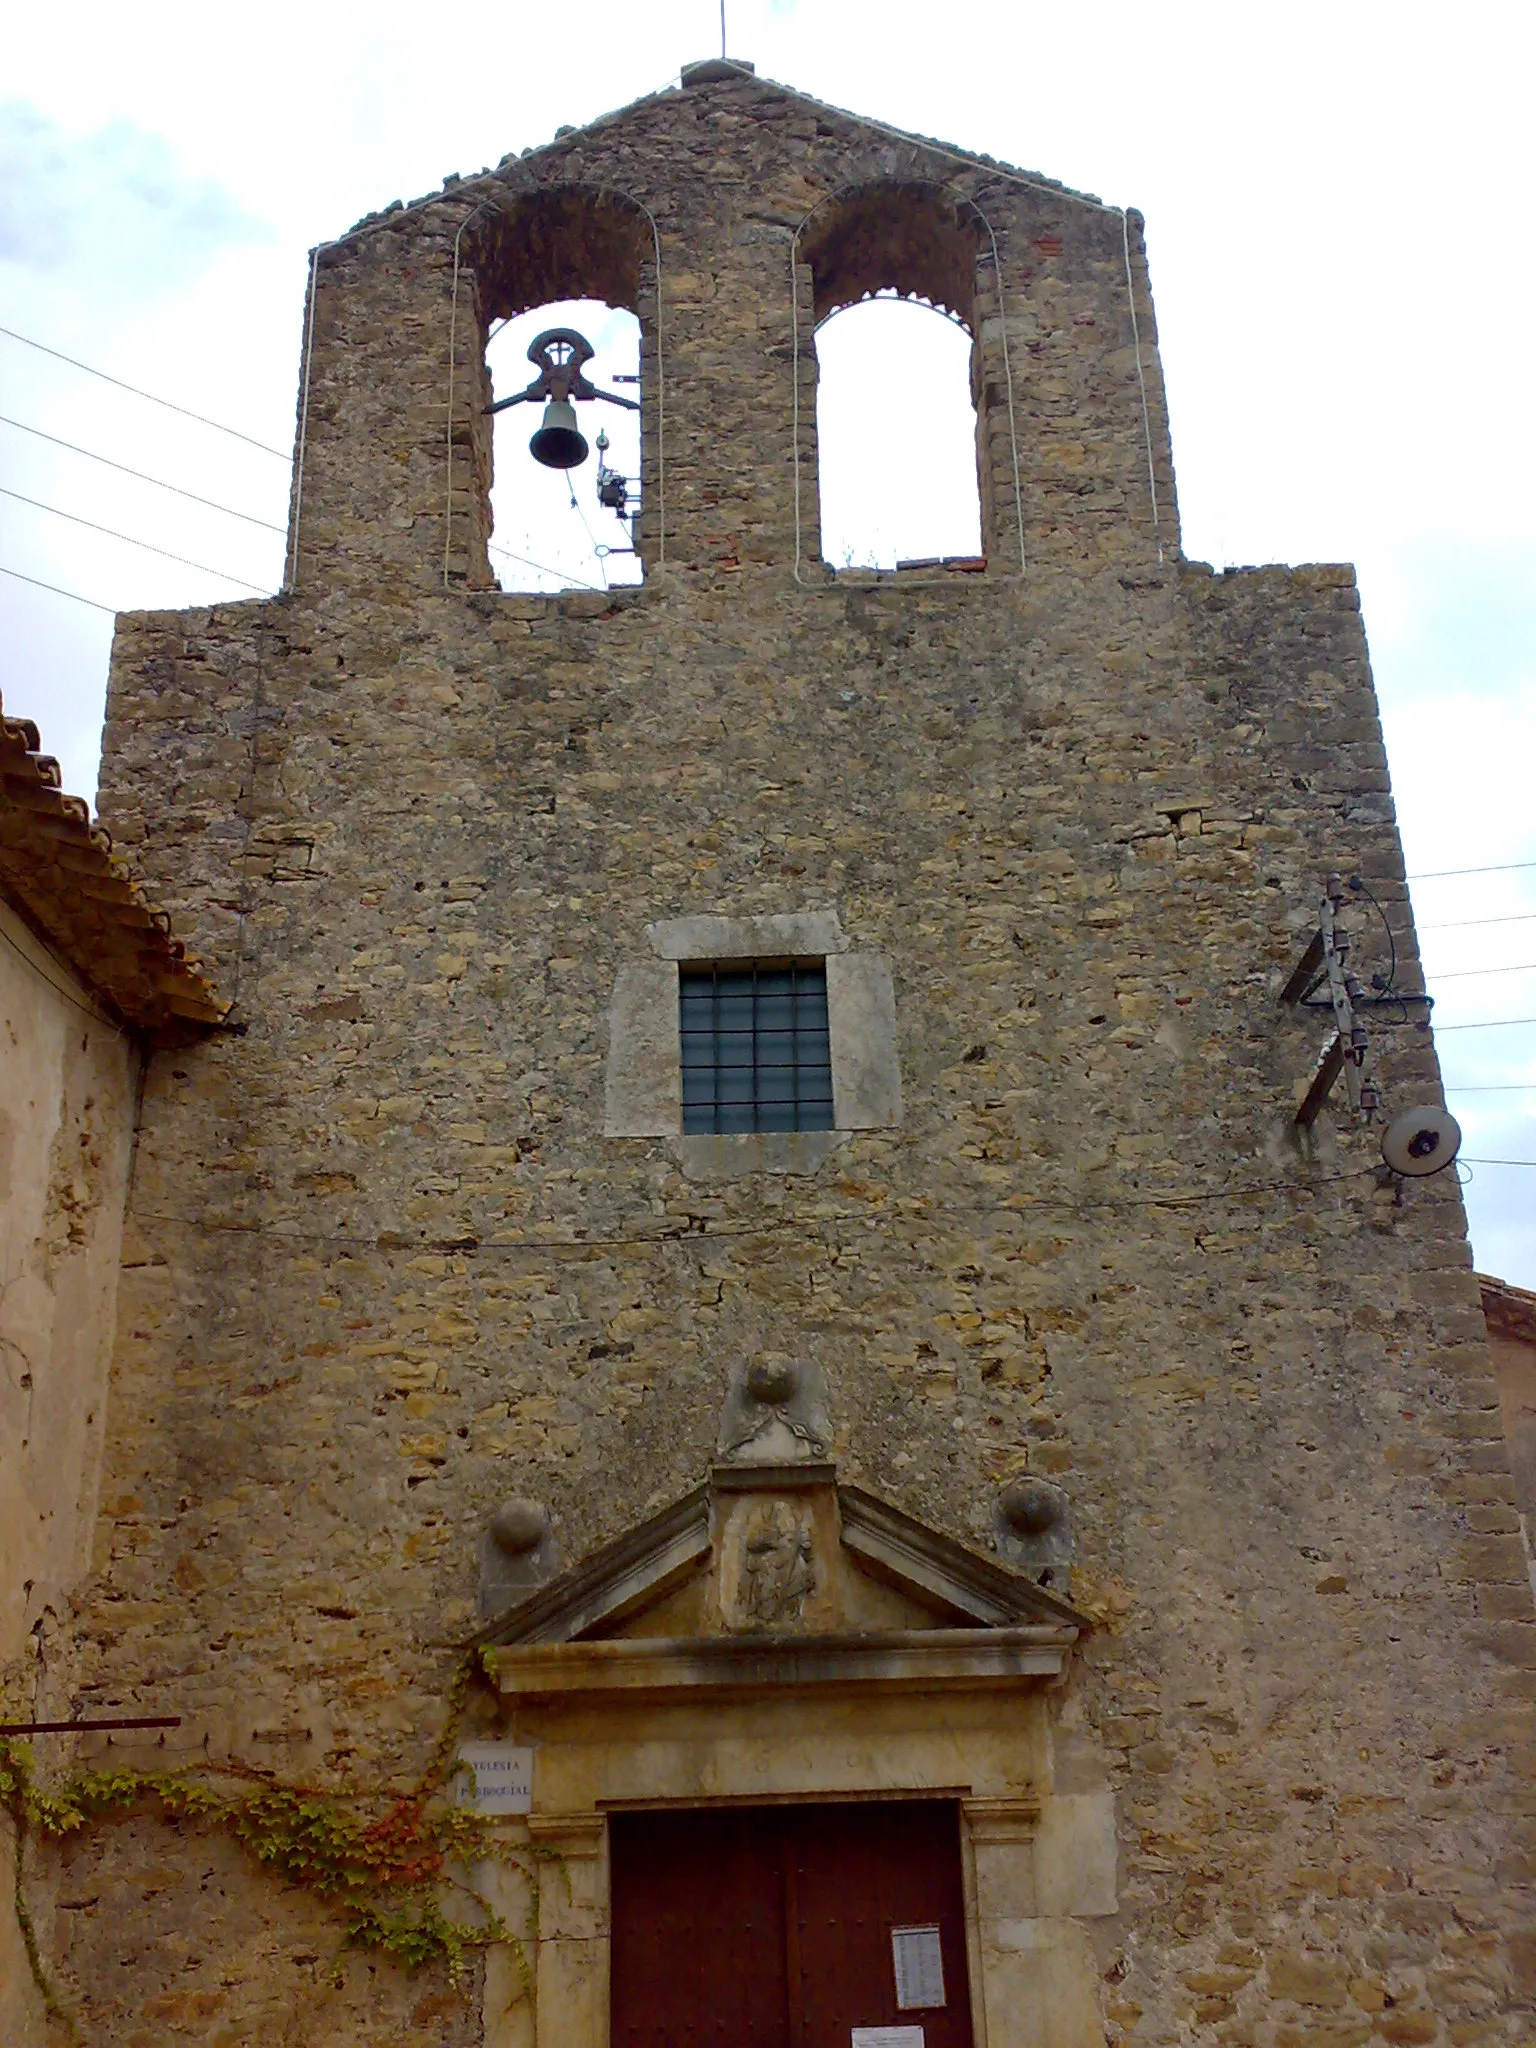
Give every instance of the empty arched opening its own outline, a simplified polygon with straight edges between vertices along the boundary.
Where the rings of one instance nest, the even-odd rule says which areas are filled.
[[[640,582],[649,545],[644,486],[654,444],[648,435],[654,266],[649,221],[634,202],[599,188],[565,187],[522,195],[475,228],[471,251],[483,348],[480,390],[474,409],[476,529],[487,554],[491,578],[504,589],[539,592]],[[536,458],[528,444],[544,422],[547,396],[519,399],[542,374],[528,350],[542,333],[569,328],[590,344],[594,354],[578,367],[588,385],[627,403],[574,397],[576,428],[588,452],[572,467],[550,467]],[[559,360],[570,352],[561,346],[543,360]]]
[[[985,387],[976,363],[976,278],[980,230],[973,208],[942,188],[886,181],[831,200],[810,217],[801,234],[801,259],[811,270],[818,379],[815,432],[822,555],[835,568],[890,568],[910,560],[976,560],[988,552],[979,453],[987,438],[976,400]]]
[[[976,457],[976,412],[971,397],[971,339],[967,330],[926,305],[896,298],[876,298],[838,312],[817,331],[818,383],[817,412],[822,553],[837,568],[890,568],[909,560],[979,558],[983,553]]]

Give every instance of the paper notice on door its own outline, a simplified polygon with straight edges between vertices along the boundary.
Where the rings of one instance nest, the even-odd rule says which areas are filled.
[[[851,2048],[924,2048],[924,2029],[919,2025],[855,2027],[851,2030]]]
[[[902,2011],[943,2007],[946,2003],[939,1927],[936,1923],[893,1928],[892,1939],[897,2008]]]

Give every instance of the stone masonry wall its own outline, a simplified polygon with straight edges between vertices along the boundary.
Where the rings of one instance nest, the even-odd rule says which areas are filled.
[[[1451,1182],[1382,1186],[1374,1139],[1331,1108],[1300,1144],[1290,1118],[1323,1032],[1277,1003],[1330,868],[1365,875],[1416,959],[1357,597],[1346,568],[1213,573],[1179,559],[1149,307],[1139,307],[1163,520],[1153,527],[1120,220],[744,81],[664,96],[508,169],[512,181],[601,180],[642,199],[659,222],[667,561],[633,594],[521,600],[443,580],[447,336],[453,241],[480,187],[390,217],[321,261],[297,591],[271,603],[123,619],[114,654],[101,808],[228,994],[244,1030],[152,1062],[129,1222],[97,1568],[80,1616],[81,1705],[182,1713],[181,1751],[342,1786],[412,1778],[431,1746],[474,1607],[478,1533],[508,1494],[543,1498],[569,1559],[701,1477],[731,1363],[765,1348],[814,1354],[826,1371],[841,1471],[972,1542],[985,1542],[998,1484],[1029,1469],[1069,1489],[1079,1534],[1078,1596],[1100,1622],[1059,1705],[1064,1737],[1091,1729],[1117,1760],[1121,1917],[1096,1924],[1108,2039],[1282,2048],[1515,2041],[1536,1988],[1529,1929],[1532,1617],[1461,1205]],[[794,577],[789,267],[793,227],[827,193],[900,173],[977,195],[1000,233],[1029,558],[962,580]],[[824,908],[895,969],[905,1123],[849,1139],[813,1177],[688,1178],[668,1141],[601,1138],[606,1005],[651,919]],[[145,1821],[70,1849],[57,1962],[100,2043],[477,2040],[473,1998],[354,1962],[338,1990],[324,1974],[335,1929],[235,1861]],[[1418,1021],[1377,1030],[1389,1105],[1437,1094],[1434,1047]]]
[[[950,217],[949,271],[971,282],[985,438],[982,478],[996,572],[1018,574],[1016,454],[1029,559],[1082,566],[1176,544],[1172,470],[1139,222],[1055,186],[916,142],[897,140],[784,94],[743,82],[659,97],[476,181],[453,180],[438,199],[372,220],[319,254],[304,415],[306,447],[295,579],[299,588],[441,589],[445,578],[488,586],[483,499],[489,485],[483,346],[486,321],[556,297],[629,289],[614,243],[619,204],[629,209],[634,294],[649,385],[642,393],[649,523],[665,499],[665,561],[676,570],[794,561],[795,392],[800,391],[802,463],[814,457],[814,361],[797,360],[791,258],[817,252],[838,301],[889,285],[933,297],[943,284],[932,249],[937,215]],[[540,224],[576,240],[560,258],[517,254]],[[1154,531],[1148,481],[1149,439],[1162,516]],[[802,521],[814,526],[814,475],[802,490]],[[1134,327],[1126,278],[1138,292]],[[647,560],[664,552],[648,533]]]

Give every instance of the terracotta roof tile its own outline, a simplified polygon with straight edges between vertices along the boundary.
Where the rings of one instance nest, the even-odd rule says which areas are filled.
[[[1485,1320],[1491,1334],[1512,1338],[1529,1343],[1536,1343],[1536,1294],[1494,1277],[1478,1274]]]
[[[171,932],[169,916],[151,904],[82,799],[63,794],[58,761],[42,753],[38,728],[29,720],[6,717],[0,702],[0,893],[35,931],[126,1024],[160,1041],[185,1039],[222,1022],[229,1008]]]

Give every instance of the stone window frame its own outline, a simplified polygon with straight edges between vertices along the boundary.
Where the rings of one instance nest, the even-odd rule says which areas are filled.
[[[884,955],[852,950],[835,909],[746,917],[695,915],[648,924],[644,932],[652,957],[620,965],[610,1003],[603,1136],[612,1139],[668,1139],[686,1171],[694,1174],[811,1173],[855,1132],[896,1128],[903,1117],[892,966]],[[826,965],[835,1124],[829,1131],[683,1135],[679,979],[683,965],[744,963],[767,958]]]

